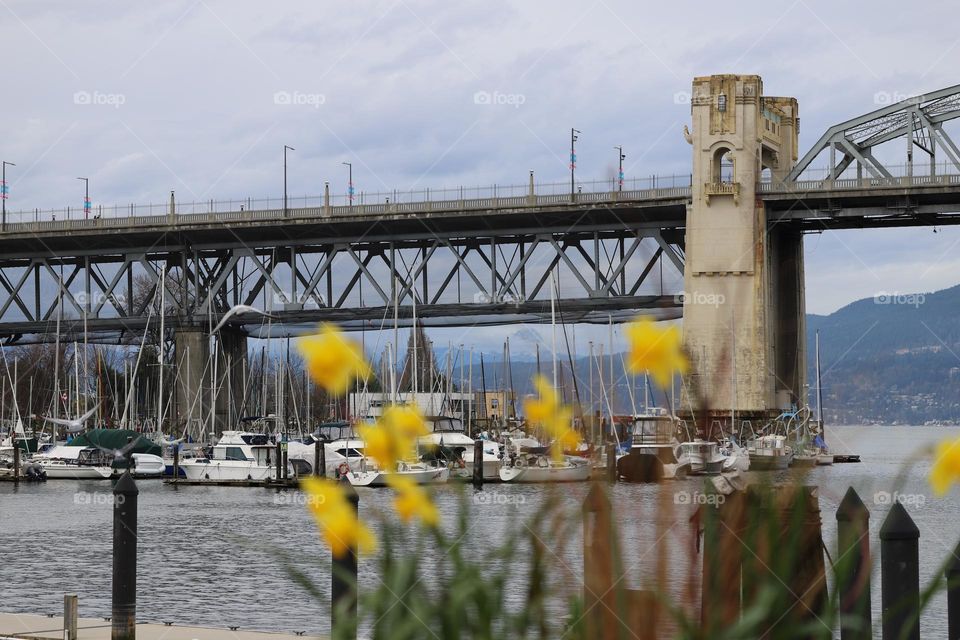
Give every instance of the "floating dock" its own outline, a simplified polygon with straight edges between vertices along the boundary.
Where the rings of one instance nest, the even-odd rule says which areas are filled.
[[[841,463],[857,463],[861,462],[860,455],[856,454],[834,454],[833,459],[834,463],[838,464]]]
[[[184,626],[164,623],[138,623],[136,629],[137,640],[301,640],[319,637],[293,633],[279,633],[243,630],[238,628],[219,628]],[[0,613],[0,640],[9,638],[45,640],[62,640],[66,637],[62,618],[40,615]],[[78,618],[76,640],[109,640],[111,636],[111,622],[102,618]]]
[[[163,479],[163,484],[191,486],[221,486],[244,487],[285,488],[297,488],[299,485],[299,479],[286,479],[278,480],[274,479],[264,480],[193,480],[181,478],[177,479],[171,478]]]

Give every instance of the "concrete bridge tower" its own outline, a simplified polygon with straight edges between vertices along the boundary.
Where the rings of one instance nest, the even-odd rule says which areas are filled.
[[[802,237],[799,232],[768,225],[763,203],[756,198],[756,184],[762,180],[781,180],[797,161],[798,108],[796,99],[764,96],[761,77],[753,75],[718,75],[694,78],[691,102],[692,130],[688,136],[693,148],[692,201],[687,211],[683,330],[685,344],[694,367],[679,412],[727,425],[732,411],[740,419],[761,420],[792,405],[806,405],[804,295]]]

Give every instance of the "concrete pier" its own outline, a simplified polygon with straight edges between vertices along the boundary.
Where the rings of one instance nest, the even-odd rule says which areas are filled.
[[[303,638],[319,638],[319,636],[301,636],[291,633],[278,633],[237,629],[201,627],[147,623],[138,623],[136,630],[138,640],[299,640]],[[64,636],[63,622],[62,618],[39,615],[0,613],[0,640],[7,638],[24,638],[42,640],[62,640]],[[77,640],[109,640],[111,632],[111,623],[101,618],[79,618],[77,625]]]

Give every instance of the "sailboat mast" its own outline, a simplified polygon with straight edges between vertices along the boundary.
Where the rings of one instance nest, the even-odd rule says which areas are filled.
[[[160,328],[158,344],[158,392],[157,415],[157,425],[156,429],[158,432],[162,431],[163,405],[163,381],[164,375],[163,366],[164,362],[163,355],[165,324],[165,273],[166,265],[161,265],[159,282],[160,290]]]
[[[552,337],[552,362],[553,386],[556,390],[558,382],[557,357],[556,315],[556,291],[555,287],[556,283],[555,276],[555,272],[551,272],[551,315]]]
[[[815,336],[815,348],[816,382],[817,408],[817,418],[821,431],[823,431],[822,393],[821,380],[820,346],[819,337],[819,330],[817,330]]]

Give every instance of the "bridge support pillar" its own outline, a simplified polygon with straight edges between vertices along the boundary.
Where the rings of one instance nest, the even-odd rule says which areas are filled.
[[[805,405],[805,355],[802,237],[791,229],[768,226],[764,204],[756,198],[756,183],[784,175],[797,159],[797,100],[763,96],[761,79],[757,76],[721,75],[695,78],[691,102],[693,161],[692,200],[687,212],[683,337],[693,365],[693,374],[685,390],[679,411],[695,419],[702,436],[717,436],[716,425],[724,429],[734,415],[738,434],[743,420],[753,420],[753,426],[791,405]]]
[[[242,331],[223,329],[218,334],[217,359],[216,423],[218,432],[227,429],[235,429],[244,409],[243,405],[248,375],[247,336]]]
[[[174,423],[178,424],[181,431],[185,427],[193,438],[203,438],[209,431],[209,394],[210,378],[209,355],[209,341],[207,332],[198,328],[182,328],[177,329],[175,335],[175,359],[176,363],[175,376],[175,404]]]

